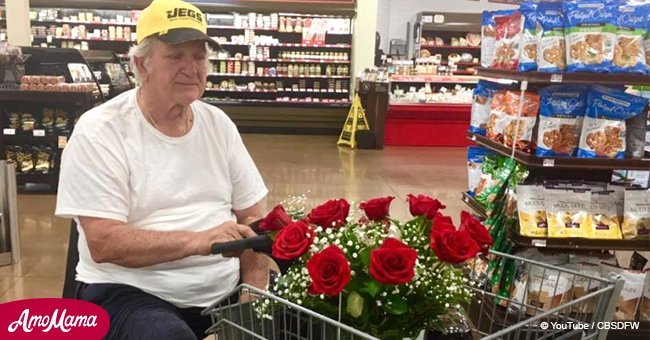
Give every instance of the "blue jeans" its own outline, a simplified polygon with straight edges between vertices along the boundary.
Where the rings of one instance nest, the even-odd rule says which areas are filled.
[[[110,329],[105,339],[160,339],[191,340],[202,339],[206,336],[205,330],[211,326],[211,316],[201,316],[202,307],[188,308],[179,308],[161,299],[146,293],[137,288],[121,284],[91,284],[79,283],[76,292],[76,298],[91,302],[105,309],[110,317]]]

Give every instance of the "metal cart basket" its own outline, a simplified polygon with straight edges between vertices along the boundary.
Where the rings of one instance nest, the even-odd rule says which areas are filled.
[[[509,261],[510,265],[502,265],[499,273],[486,273],[486,262],[474,261],[468,268],[469,285],[474,294],[471,302],[463,306],[468,316],[466,330],[471,332],[472,338],[497,339],[603,339],[607,336],[606,322],[611,320],[616,308],[616,304],[624,283],[620,277],[607,279],[507,254],[491,251],[489,256],[492,261]],[[206,332],[220,339],[377,339],[372,336],[267,292],[242,284],[234,289],[230,295],[221,299],[205,309],[202,314],[212,316],[212,326]],[[500,293],[498,287],[489,284],[493,275],[511,275],[513,279],[509,294]],[[258,313],[258,306],[265,301],[273,301],[271,312],[263,316]],[[505,268],[517,268],[508,274]],[[339,317],[344,312],[339,304]],[[239,302],[226,304],[236,298]]]

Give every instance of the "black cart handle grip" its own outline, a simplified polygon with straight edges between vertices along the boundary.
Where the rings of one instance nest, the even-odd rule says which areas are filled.
[[[231,252],[236,252],[244,250],[249,248],[259,252],[268,252],[271,247],[273,242],[271,238],[267,235],[260,235],[256,236],[227,242],[216,243],[212,244],[211,249],[212,254],[221,254]]]

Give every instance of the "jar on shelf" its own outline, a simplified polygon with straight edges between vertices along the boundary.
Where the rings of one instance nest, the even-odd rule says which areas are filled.
[[[234,73],[238,74],[242,73],[241,62],[239,61],[235,61],[234,64]]]
[[[302,64],[301,63],[298,67],[298,72],[295,72],[297,73],[293,76],[296,76],[303,75],[304,73],[304,65]]]
[[[292,76],[294,71],[294,66],[293,64],[289,64],[287,68],[287,73],[286,71],[285,75]]]
[[[248,62],[248,70],[249,74],[253,74],[255,70],[255,63],[253,62]]]
[[[315,73],[317,75],[321,75],[322,73],[321,65],[319,64],[318,64],[314,67],[316,68]]]
[[[332,74],[332,69],[331,65],[327,65],[326,68],[326,70],[325,75],[327,76],[331,76]]]

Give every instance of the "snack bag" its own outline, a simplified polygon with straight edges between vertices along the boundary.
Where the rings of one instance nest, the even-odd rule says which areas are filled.
[[[619,219],[617,215],[616,201],[617,197],[615,191],[595,191],[591,190],[591,197],[590,211],[591,219],[591,225],[594,239],[622,239]]]
[[[509,147],[515,144],[516,148],[526,152],[530,152],[535,148],[535,144],[533,140],[533,131],[539,110],[540,98],[537,94],[526,92],[523,98],[524,101],[522,111],[519,120],[517,117],[520,105],[520,92],[507,91],[506,96],[506,107],[503,126],[503,134],[504,144]]]
[[[527,308],[526,313],[530,315],[534,315],[558,306],[571,300],[571,291],[573,287],[574,275],[571,274],[549,269],[539,266],[532,266],[530,269],[528,288],[526,296],[526,303],[537,308]]]
[[[496,26],[496,38],[494,54],[491,67],[495,69],[514,70],[518,70],[520,48],[519,47],[521,42],[524,20],[523,16],[520,11],[514,11],[513,13],[504,15],[495,15],[494,19]]]
[[[615,24],[618,13],[616,3],[605,0],[585,0],[577,2],[562,2],[565,19],[566,51],[567,71],[572,72],[606,72],[610,71],[614,54],[614,47],[616,39],[616,31]]]
[[[537,70],[537,52],[540,35],[541,32],[538,27],[537,13],[536,10],[537,4],[530,2],[525,2],[520,5],[520,10],[524,18],[524,29],[520,46],[520,60],[518,69],[521,71],[533,71]]]
[[[625,190],[624,207],[624,214],[622,228],[623,238],[628,239],[641,238],[645,239],[650,238],[650,189],[629,189]]]
[[[572,300],[575,300],[581,297],[594,292],[600,288],[600,281],[584,276],[576,275],[573,284],[573,291],[572,289],[573,296]],[[600,269],[598,264],[587,263],[583,262],[579,262],[575,263],[570,263],[564,266],[564,267],[581,273],[582,274],[590,275],[600,277]],[[582,303],[573,306],[571,310],[580,313],[593,313],[595,307],[596,299],[590,299]]]
[[[578,146],[582,120],[586,111],[587,97],[587,88],[576,86],[564,86],[560,85],[547,87],[539,90],[540,98],[541,102],[540,107],[540,118],[538,130],[537,145],[536,155],[540,157],[565,157],[574,155]]]
[[[468,149],[468,190],[470,194],[474,194],[476,189],[479,185],[481,179],[482,173],[482,166],[485,158],[489,155],[495,154],[487,148],[476,146],[470,146]]]
[[[578,153],[578,157],[587,158],[624,158],[626,147],[626,120],[631,118],[643,112],[648,103],[647,99],[625,93],[621,91],[598,86],[593,86],[589,93],[586,115],[583,124]]]
[[[591,218],[589,214],[591,198],[591,191],[578,189],[574,190],[568,189],[562,189],[546,188],[544,192],[548,227],[548,237],[564,238],[571,237],[592,238],[593,234],[590,225]]]
[[[539,51],[537,55],[538,70],[542,72],[560,72],[564,71],[566,67],[565,56],[565,42],[564,19],[562,12],[562,6],[561,2],[540,2],[537,7],[538,18],[541,28],[541,35],[540,42],[538,46]]]
[[[503,131],[506,121],[506,111],[508,108],[508,97],[506,91],[498,91],[494,93],[490,108],[490,112],[486,127],[486,136],[490,139],[502,143],[503,141]]]
[[[645,281],[644,285],[643,294],[639,308],[639,321],[650,321],[650,270],[646,270],[645,275]]]
[[[614,313],[613,320],[635,320],[636,311],[639,305],[643,293],[645,277],[644,273],[636,271],[628,270],[606,264],[601,264],[601,275],[607,278],[612,273],[619,275],[621,275],[625,282]]]
[[[494,57],[494,51],[496,39],[496,31],[494,19],[496,12],[484,11],[482,12],[481,27],[481,66],[487,68],[492,65],[492,61]]]
[[[516,186],[517,201],[517,205],[520,227],[520,233],[522,236],[533,237],[547,237],[548,230],[545,207],[544,194],[544,187],[540,185],[525,185],[521,184]]]
[[[645,74],[647,70],[645,64],[645,49],[643,43],[648,32],[647,23],[649,9],[648,5],[638,6],[623,5],[618,7],[617,29],[616,36],[616,44],[614,48],[613,64],[612,69],[615,72],[628,72]]]
[[[618,219],[619,217],[619,222],[622,228],[623,217],[624,215],[624,205],[625,187],[621,185],[608,184],[607,186],[607,190],[612,191],[614,191],[616,199],[615,203]]]
[[[471,118],[469,130],[470,132],[481,135],[486,135],[486,128],[490,112],[493,96],[498,87],[495,83],[483,80],[479,80],[479,81],[473,92],[473,98],[471,110]]]

